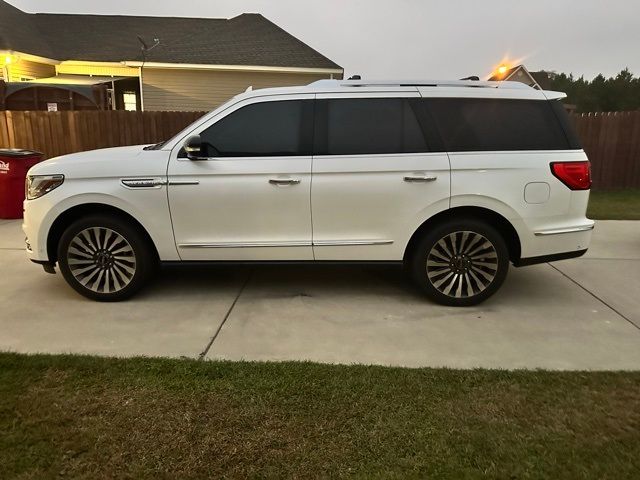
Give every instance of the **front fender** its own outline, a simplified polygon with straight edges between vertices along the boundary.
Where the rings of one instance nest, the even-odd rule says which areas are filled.
[[[114,208],[124,212],[137,220],[147,232],[156,247],[161,260],[179,260],[172,229],[167,200],[166,187],[161,187],[153,190],[153,195],[149,189],[130,192],[128,199],[105,193],[79,193],[62,198],[49,209],[41,218],[37,244],[45,247],[51,228],[56,220],[65,213],[76,207],[89,204],[103,205]]]

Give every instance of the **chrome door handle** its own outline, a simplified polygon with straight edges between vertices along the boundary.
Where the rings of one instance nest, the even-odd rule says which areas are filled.
[[[269,179],[269,183],[273,185],[279,186],[292,185],[296,185],[301,183],[301,179]]]
[[[432,175],[417,175],[413,176],[405,176],[404,179],[405,182],[432,182],[436,180],[438,176]]]

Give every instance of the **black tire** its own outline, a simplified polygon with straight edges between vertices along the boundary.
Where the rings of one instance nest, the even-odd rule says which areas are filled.
[[[88,298],[99,301],[112,302],[128,299],[145,286],[158,263],[154,248],[145,236],[135,225],[115,216],[97,214],[81,218],[70,225],[63,233],[59,242],[57,253],[60,270],[67,283],[79,293]]]
[[[498,290],[506,278],[509,266],[509,255],[505,241],[497,230],[485,222],[471,219],[455,219],[443,223],[430,230],[420,239],[408,260],[408,268],[413,279],[429,298],[440,304],[450,306],[469,306],[476,305],[486,300]]]

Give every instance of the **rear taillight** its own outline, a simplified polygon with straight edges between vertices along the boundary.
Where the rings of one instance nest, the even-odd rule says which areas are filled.
[[[550,164],[553,175],[566,185],[570,190],[587,190],[591,188],[591,183],[590,161],[580,161],[578,162],[553,162]]]

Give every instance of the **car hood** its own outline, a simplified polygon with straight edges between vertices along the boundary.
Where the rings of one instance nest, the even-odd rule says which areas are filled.
[[[138,145],[134,146],[118,147],[76,153],[53,158],[40,163],[31,168],[27,174],[32,175],[44,175],[63,174],[67,178],[110,177],[119,177],[135,175],[162,175],[166,173],[166,160],[168,160],[168,152],[159,150],[144,150],[145,145]]]

